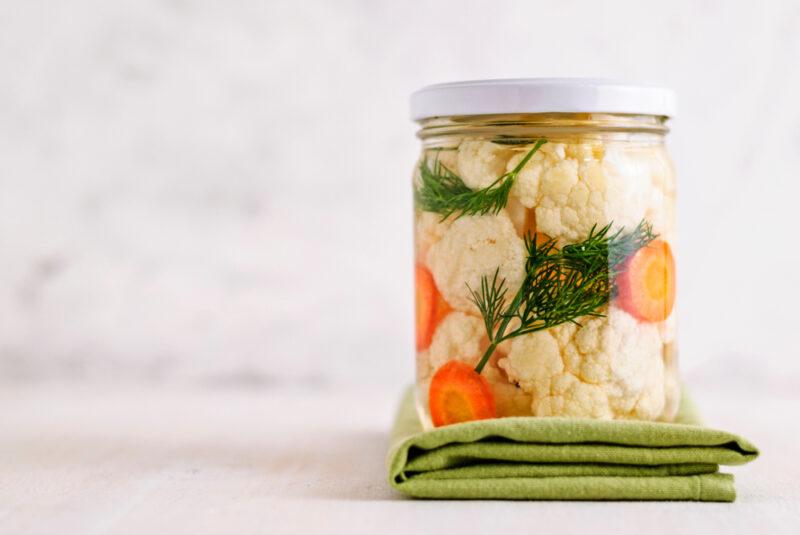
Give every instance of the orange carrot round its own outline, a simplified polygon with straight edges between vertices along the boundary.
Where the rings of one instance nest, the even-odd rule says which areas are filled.
[[[429,390],[429,404],[430,412],[433,423],[435,427],[474,420],[496,418],[495,402],[491,390],[487,381],[469,365],[461,361],[451,360],[439,368],[433,376]]]
[[[655,240],[648,245],[638,250],[622,266],[622,271],[617,277],[618,305],[632,315],[642,321],[651,322],[663,321],[669,316],[673,308],[675,299],[675,261],[669,244],[662,240]]]
[[[415,290],[416,312],[416,344],[417,350],[423,350],[428,348],[431,342],[434,330],[443,317],[449,312],[450,308],[437,289],[431,272],[423,266],[417,264],[415,268]]]

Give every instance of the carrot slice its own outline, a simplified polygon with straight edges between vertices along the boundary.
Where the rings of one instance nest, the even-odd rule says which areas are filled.
[[[433,376],[429,389],[429,406],[432,420],[435,427],[474,420],[496,418],[495,402],[488,382],[469,365],[461,361],[451,360],[439,368]]]
[[[617,276],[618,305],[632,315],[642,321],[651,322],[664,321],[670,314],[675,302],[676,274],[675,261],[669,244],[662,240],[655,240],[648,245],[638,250],[622,265],[622,272]]]
[[[417,264],[415,270],[416,329],[416,346],[418,351],[427,349],[430,345],[435,328],[445,315],[450,312],[450,308],[437,289],[431,272],[423,266]]]

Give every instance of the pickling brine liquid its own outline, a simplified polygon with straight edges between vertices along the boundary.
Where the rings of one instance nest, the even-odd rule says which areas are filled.
[[[435,426],[477,419],[513,416],[548,416],[673,421],[679,405],[680,385],[677,367],[675,308],[675,174],[664,144],[664,118],[604,114],[549,114],[493,117],[439,118],[421,122],[423,149],[413,173],[414,198],[417,400],[425,422]]]

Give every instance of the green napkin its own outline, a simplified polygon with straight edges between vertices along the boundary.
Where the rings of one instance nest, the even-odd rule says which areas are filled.
[[[720,464],[735,465],[747,463],[757,457],[758,451],[751,443],[733,434],[700,426],[692,405],[684,395],[677,423],[666,423],[559,418],[514,417],[470,422],[424,431],[415,407],[413,389],[409,389],[403,398],[392,433],[387,462],[390,484],[406,495],[421,498],[461,499],[627,500],[662,500],[735,501],[734,476],[717,472]]]

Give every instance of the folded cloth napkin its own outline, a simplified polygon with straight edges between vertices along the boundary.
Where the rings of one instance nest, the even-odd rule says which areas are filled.
[[[630,500],[683,500],[732,502],[735,498],[733,475],[718,473],[719,464],[735,465],[747,463],[757,457],[758,451],[751,443],[733,434],[700,426],[691,402],[684,396],[676,423],[555,418],[516,417],[468,422],[424,431],[414,403],[413,388],[404,395],[392,433],[387,462],[390,484],[403,493],[416,498],[452,499]]]

